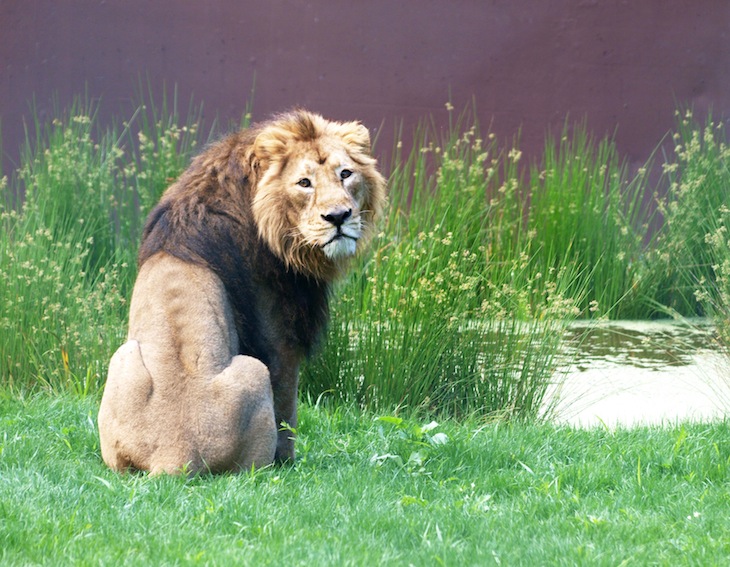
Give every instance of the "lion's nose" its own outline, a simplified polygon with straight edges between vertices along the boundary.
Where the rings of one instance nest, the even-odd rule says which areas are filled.
[[[320,215],[324,220],[332,224],[338,228],[343,225],[346,220],[352,215],[352,209],[338,209],[325,215]]]

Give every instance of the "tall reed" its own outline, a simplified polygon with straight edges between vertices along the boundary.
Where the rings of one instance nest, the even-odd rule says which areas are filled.
[[[671,182],[666,195],[658,199],[665,223],[659,239],[656,265],[667,283],[668,301],[677,311],[705,314],[713,318],[721,344],[730,349],[730,151],[723,122],[714,122],[710,114],[702,125],[692,115],[691,109],[678,112],[678,126],[674,138],[675,144],[674,153],[665,161],[665,171]]]
[[[643,202],[647,189],[647,166],[631,177],[611,138],[596,140],[588,134],[585,123],[575,124],[571,130],[567,122],[557,143],[548,135],[540,167],[532,166],[530,181],[529,231],[535,235],[531,242],[531,248],[545,270],[571,259],[582,270],[575,283],[587,291],[580,306],[584,316],[601,316],[613,318],[633,317],[647,310],[643,303],[652,292],[646,285],[644,259],[651,217],[651,213]]]
[[[725,226],[724,208],[730,203],[730,151],[722,122],[714,123],[710,115],[703,125],[695,121],[691,110],[677,111],[677,127],[673,137],[675,144],[674,151],[667,156],[663,168],[668,181],[666,194],[654,196],[663,222],[656,239],[652,264],[658,272],[662,292],[656,300],[681,315],[705,314],[706,302],[698,300],[697,292],[701,289],[712,294],[717,275],[715,266],[722,264],[724,250],[707,235],[714,235]],[[714,296],[714,302],[721,299]]]
[[[722,346],[730,350],[730,205],[721,205],[715,217],[711,219],[712,225],[711,231],[706,234],[705,238],[709,251],[712,255],[712,279],[698,282],[695,298],[713,319]]]

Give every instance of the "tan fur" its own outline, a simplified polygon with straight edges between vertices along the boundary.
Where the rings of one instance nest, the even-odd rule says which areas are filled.
[[[203,152],[165,194],[149,217],[140,251],[140,269],[131,300],[128,339],[113,355],[98,417],[102,456],[111,469],[138,469],[158,473],[244,470],[294,458],[293,435],[279,426],[283,421],[295,428],[298,366],[317,338],[326,319],[328,285],[369,238],[384,201],[385,183],[371,156],[368,131],[357,123],[335,123],[304,111],[295,111],[253,128],[229,136]]]

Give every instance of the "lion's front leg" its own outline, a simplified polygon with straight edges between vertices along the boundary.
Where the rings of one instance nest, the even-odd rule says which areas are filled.
[[[271,378],[274,401],[274,409],[276,422],[279,429],[275,456],[275,460],[280,463],[293,462],[295,458],[294,444],[295,440],[295,430],[297,426],[298,369],[298,365],[294,366],[284,365],[271,370]]]

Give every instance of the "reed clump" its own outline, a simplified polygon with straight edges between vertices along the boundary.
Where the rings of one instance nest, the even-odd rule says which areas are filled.
[[[21,156],[21,165],[11,182],[5,175],[0,184],[0,373],[0,385],[5,392],[26,392],[39,388],[87,393],[97,391],[102,386],[109,358],[124,337],[127,303],[136,270],[136,252],[143,219],[168,182],[182,171],[198,141],[196,120],[179,127],[176,107],[158,109],[141,105],[135,116],[144,115],[138,124],[102,130],[98,123],[95,105],[77,100],[66,112],[58,111],[49,125],[36,121],[33,135],[28,134]]]
[[[730,347],[730,209],[730,154],[724,124],[713,120],[710,115],[703,124],[694,119],[691,110],[677,112],[678,126],[673,138],[675,145],[673,154],[666,161],[664,168],[670,182],[666,194],[657,200],[665,222],[657,239],[658,258],[656,264],[661,271],[666,292],[665,302],[679,312],[696,312],[713,317],[722,345]]]

